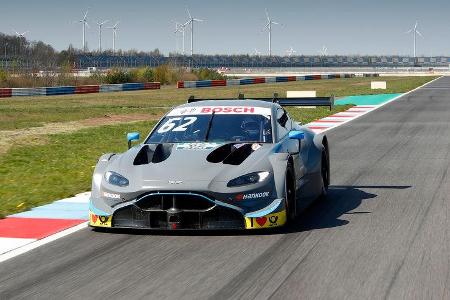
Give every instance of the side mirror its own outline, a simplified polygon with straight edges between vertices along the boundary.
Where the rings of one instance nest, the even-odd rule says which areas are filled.
[[[131,147],[131,143],[134,141],[138,141],[140,139],[140,135],[139,132],[133,132],[131,133],[127,133],[128,149],[132,148]]]
[[[300,131],[290,131],[289,133],[289,137],[290,139],[294,139],[299,140],[299,141],[304,139],[304,133]]]

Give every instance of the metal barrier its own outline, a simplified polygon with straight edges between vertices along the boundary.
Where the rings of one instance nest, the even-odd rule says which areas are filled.
[[[22,96],[47,96],[58,95],[81,94],[105,92],[132,91],[139,90],[143,90],[160,89],[160,82],[148,82],[146,83],[134,83],[116,84],[94,85],[72,86],[45,87],[29,88],[0,88],[0,98]]]
[[[351,78],[357,75],[353,73],[351,74],[345,73],[340,73],[336,74],[314,75],[290,76],[263,77],[245,78],[240,79],[218,80],[187,81],[177,81],[177,88],[202,88],[207,87],[228,86],[245,85],[267,83],[276,83],[296,81],[311,80],[335,79],[338,78]],[[364,77],[377,77],[380,75],[379,74],[363,74]]]

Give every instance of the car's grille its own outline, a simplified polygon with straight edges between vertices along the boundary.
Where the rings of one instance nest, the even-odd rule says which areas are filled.
[[[132,205],[117,210],[113,216],[113,227],[127,227],[157,229],[244,229],[244,224],[243,217],[241,213],[232,209],[220,206],[211,201],[205,196],[193,193],[154,193],[143,196]]]

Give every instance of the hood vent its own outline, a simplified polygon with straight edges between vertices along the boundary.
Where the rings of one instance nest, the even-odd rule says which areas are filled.
[[[142,165],[152,163],[159,163],[164,161],[170,156],[172,152],[173,144],[159,144],[155,145],[146,145],[142,147],[136,156],[133,165]]]
[[[226,144],[216,149],[209,154],[207,158],[207,162],[216,163],[222,162],[225,164],[235,165],[239,165],[249,157],[255,150],[254,149],[253,144]]]

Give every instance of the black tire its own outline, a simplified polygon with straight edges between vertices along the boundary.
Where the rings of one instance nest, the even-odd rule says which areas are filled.
[[[327,197],[329,184],[330,184],[330,170],[329,155],[328,150],[325,146],[323,152],[322,150],[321,170],[321,175],[323,183],[322,189],[321,198],[324,199]]]
[[[289,162],[286,174],[285,185],[285,200],[286,212],[287,222],[288,224],[296,219],[296,214],[295,192],[295,180],[293,168]]]

